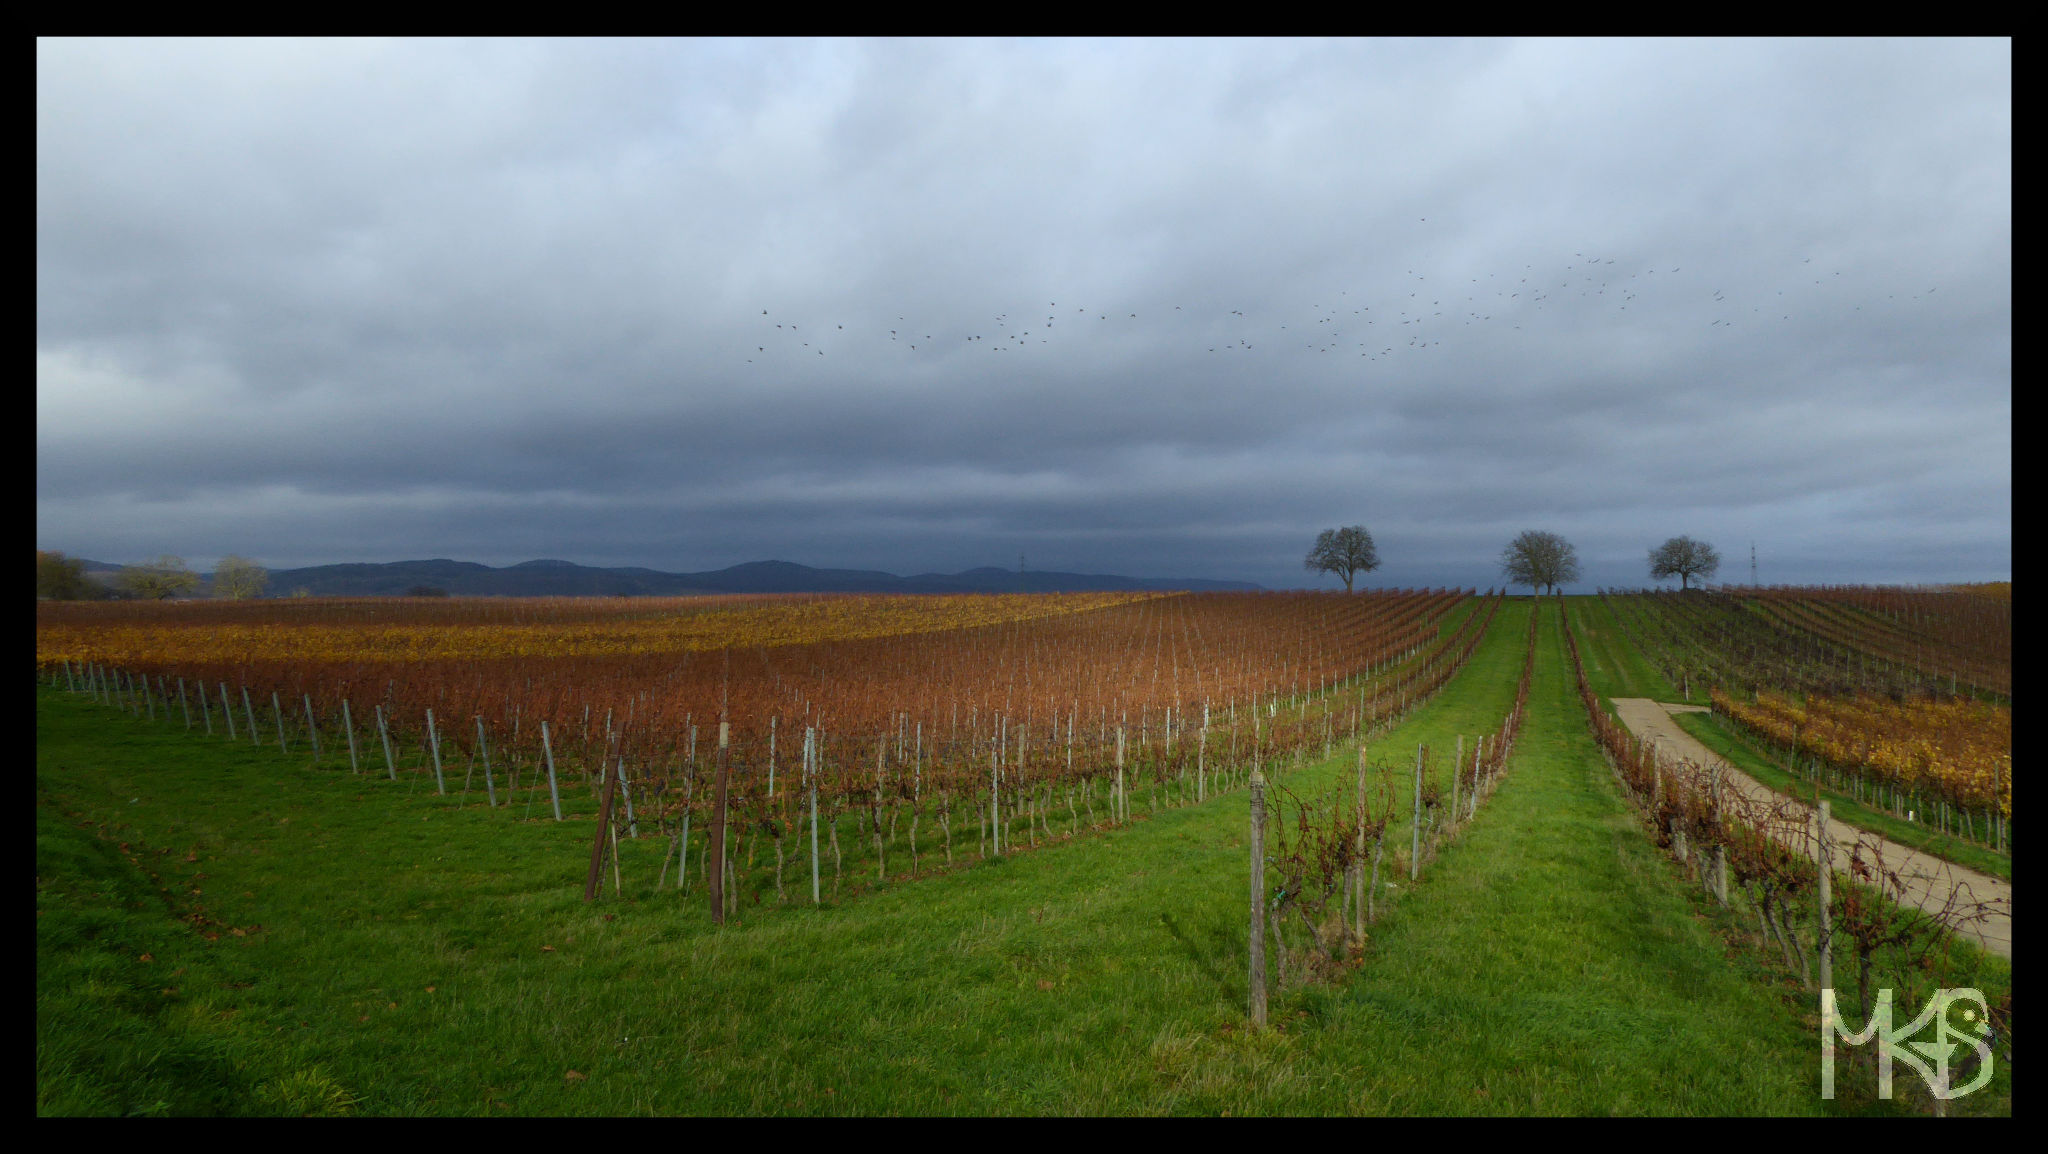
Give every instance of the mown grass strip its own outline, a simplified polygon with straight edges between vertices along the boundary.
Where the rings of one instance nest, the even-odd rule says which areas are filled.
[[[1630,641],[1611,605],[1601,597],[1581,597],[1565,598],[1565,603],[1584,650],[1583,657],[1589,682],[1603,701],[1615,697],[1645,697],[1664,702],[1680,700],[1677,689]]]

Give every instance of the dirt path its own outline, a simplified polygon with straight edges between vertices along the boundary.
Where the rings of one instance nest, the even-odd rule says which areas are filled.
[[[1951,900],[1991,902],[1998,910],[1982,922],[1963,927],[1959,933],[2008,960],[2012,957],[2011,884],[1917,851],[1831,818],[1828,832],[1837,869],[1848,869],[1850,847],[1858,838],[1877,841],[1887,867],[1896,870],[1905,885],[1908,898],[1922,909],[1938,910]],[[1667,753],[1722,772],[1725,782],[1745,796],[1768,804],[1788,800],[1727,763],[1678,726],[1670,717],[1673,712],[1706,712],[1707,706],[1661,704],[1646,698],[1612,698],[1613,704],[1623,724],[1640,738],[1662,746]],[[1805,806],[1805,829],[1779,839],[1812,856],[1813,808]]]

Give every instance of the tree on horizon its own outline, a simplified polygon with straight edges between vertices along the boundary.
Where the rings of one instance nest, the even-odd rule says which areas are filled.
[[[1326,529],[1318,537],[1304,562],[1306,570],[1333,573],[1344,581],[1347,594],[1352,592],[1355,575],[1359,572],[1368,572],[1379,567],[1380,563],[1372,537],[1363,525],[1356,525],[1337,529]]]

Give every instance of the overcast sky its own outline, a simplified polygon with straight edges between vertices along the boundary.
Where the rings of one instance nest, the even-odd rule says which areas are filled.
[[[41,41],[37,43],[37,546],[104,561],[242,554],[272,567],[444,557],[501,565],[536,558],[693,571],[764,559],[910,573],[987,565],[1339,588],[1301,567],[1318,530],[1363,523],[1385,562],[1366,585],[1494,584],[1506,541],[1530,527],[1564,534],[1593,586],[1647,584],[1646,551],[1680,533],[1718,545],[1724,582],[1782,583],[2009,579],[2012,548],[2012,54],[2010,41],[134,41]]]

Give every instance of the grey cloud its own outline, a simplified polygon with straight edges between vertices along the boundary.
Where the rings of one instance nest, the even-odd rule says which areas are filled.
[[[1781,580],[1936,580],[2009,575],[2011,544],[2011,54],[2009,41],[1234,41],[160,42],[40,40],[37,47],[37,543],[100,559],[238,552],[278,564],[451,555],[498,563],[546,556],[687,570],[768,557],[909,572],[1031,559],[1034,566],[1309,584],[1298,558],[1322,526],[1367,522],[1388,561],[1377,581],[1490,583],[1500,542],[1524,527],[1554,528],[1579,542],[1590,584],[1642,582],[1640,553],[1675,532],[1719,539],[1725,558],[1767,539]]]

